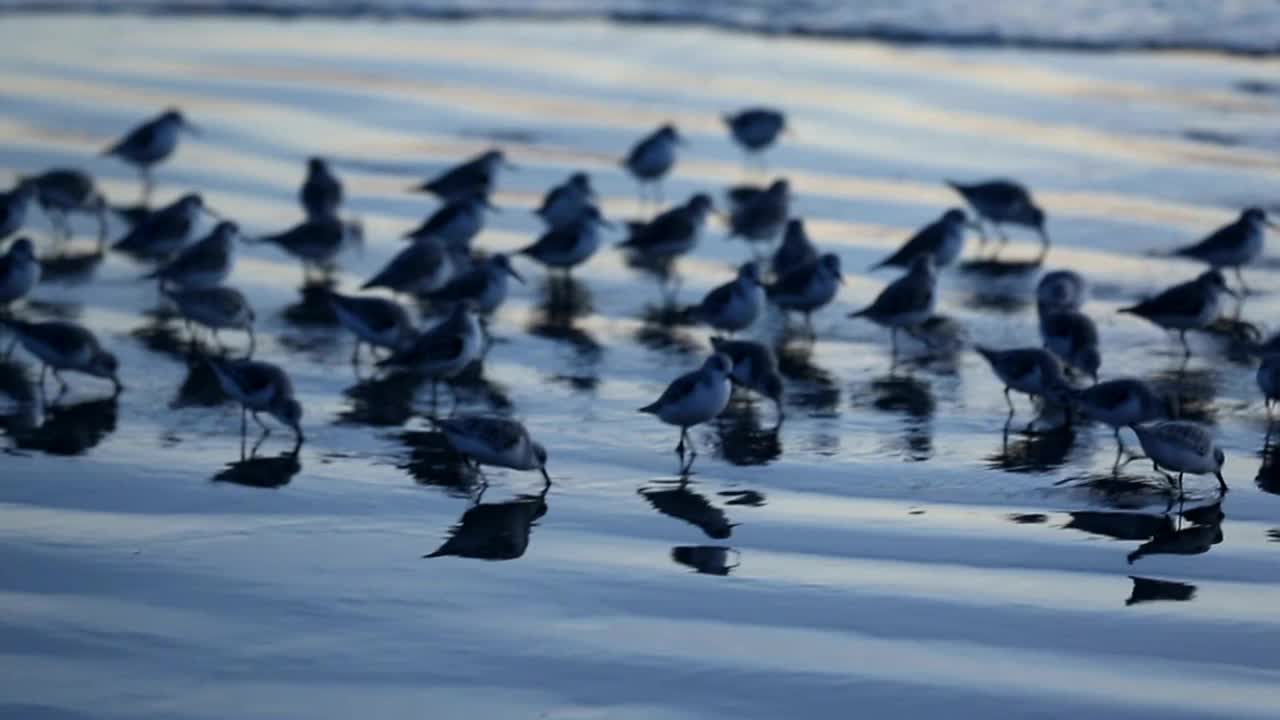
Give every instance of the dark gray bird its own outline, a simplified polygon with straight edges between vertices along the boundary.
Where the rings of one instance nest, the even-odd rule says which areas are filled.
[[[477,465],[488,465],[518,470],[539,470],[543,476],[547,487],[552,483],[545,467],[548,455],[544,447],[533,440],[524,425],[514,419],[492,416],[465,415],[441,420],[437,423],[451,446],[468,461]]]
[[[386,298],[350,296],[332,292],[328,297],[340,325],[354,334],[356,338],[351,359],[352,365],[358,365],[361,346],[367,344],[374,348],[383,348],[394,352],[404,347],[415,335],[414,327],[408,315],[400,304]]]
[[[756,262],[748,262],[741,266],[735,279],[710,290],[700,303],[690,308],[688,312],[691,319],[704,323],[717,330],[732,334],[750,327],[760,315],[765,305],[765,294],[760,281]]]
[[[12,303],[28,295],[37,285],[41,276],[41,266],[35,254],[34,245],[29,238],[21,237],[13,242],[5,253],[0,256],[0,314]]]
[[[1074,403],[1084,417],[1103,423],[1112,428],[1117,443],[1116,466],[1117,468],[1125,448],[1120,433],[1121,428],[1172,417],[1172,413],[1168,402],[1162,398],[1146,383],[1138,379],[1122,378],[1098,383],[1076,393]]]
[[[307,175],[299,191],[299,200],[308,219],[336,217],[343,200],[343,185],[333,173],[325,159],[313,157],[308,160]]]
[[[452,379],[481,357],[484,343],[482,329],[476,316],[466,305],[459,303],[445,320],[418,335],[404,344],[389,357],[379,362],[378,367],[401,369],[422,374],[431,380],[434,407],[438,381]]]
[[[971,225],[964,211],[958,208],[953,208],[948,210],[939,218],[919,230],[902,246],[893,254],[871,267],[873,271],[883,267],[909,267],[916,258],[924,254],[932,254],[936,269],[945,268],[957,260],[963,249],[965,237],[964,232],[966,225]]]
[[[165,288],[164,295],[171,300],[186,323],[193,345],[196,339],[192,327],[193,323],[209,329],[216,344],[222,348],[219,330],[240,330],[246,332],[249,342],[246,357],[253,356],[256,346],[256,336],[253,327],[256,317],[246,297],[236,289],[224,286],[211,287]]]
[[[812,337],[813,332],[811,314],[829,303],[835,298],[839,286],[843,281],[839,256],[828,252],[812,262],[795,268],[779,278],[765,289],[768,299],[785,312],[795,311],[803,314],[806,328]]]
[[[675,165],[677,146],[685,143],[673,125],[665,124],[636,143],[624,158],[621,163],[636,180],[639,188],[640,199],[642,203],[646,200],[646,188],[653,187],[653,202],[660,204],[662,200],[661,181]]]
[[[601,243],[600,231],[602,227],[613,227],[612,223],[605,220],[596,206],[588,206],[580,218],[576,222],[561,228],[547,231],[533,244],[517,251],[518,254],[528,256],[551,270],[562,269],[567,277],[573,268],[589,260],[597,251]]]
[[[405,235],[406,239],[416,240],[437,239],[450,250],[465,252],[469,251],[472,240],[480,233],[484,226],[487,211],[494,208],[483,195],[473,195],[445,203],[417,227]]]
[[[60,240],[70,239],[72,232],[68,216],[73,213],[84,212],[94,214],[98,222],[100,242],[105,236],[107,219],[105,198],[97,189],[93,178],[83,171],[69,168],[54,168],[27,179],[37,187],[37,200],[42,210],[50,219]]]
[[[513,268],[507,255],[499,253],[488,257],[484,262],[476,265],[467,271],[454,277],[439,290],[429,293],[426,297],[433,303],[466,303],[476,312],[482,315],[491,315],[506,301],[509,285],[508,279],[514,277],[518,282],[524,283],[522,276]]]
[[[907,273],[895,280],[885,287],[871,304],[864,309],[848,314],[852,318],[864,318],[882,327],[890,328],[892,353],[895,358],[897,354],[897,333],[901,328],[914,336],[917,328],[933,315],[937,303],[936,282],[936,273],[933,254],[924,253],[915,257]]]
[[[138,169],[143,184],[142,201],[144,205],[148,203],[152,190],[151,167],[167,159],[176,150],[182,130],[197,135],[196,130],[177,109],[169,109],[157,117],[134,128],[121,139],[104,151],[103,155],[114,156]]]
[[[1041,348],[1023,348],[1007,350],[997,350],[978,345],[974,348],[988,363],[1001,382],[1005,385],[1004,392],[1011,416],[1015,410],[1010,395],[1011,391],[1017,391],[1032,397],[1046,398],[1059,402],[1070,402],[1073,393],[1063,373],[1061,364],[1053,354]]]
[[[790,207],[790,192],[788,180],[780,179],[770,184],[764,191],[742,198],[741,202],[731,199],[734,205],[729,217],[730,237],[739,237],[751,243],[755,253],[757,243],[771,243],[781,231],[788,218]]]
[[[242,406],[241,436],[247,433],[246,415],[251,414],[266,436],[271,430],[259,417],[259,413],[266,412],[293,430],[296,439],[295,448],[300,447],[305,438],[300,424],[303,413],[302,407],[295,397],[292,384],[286,372],[273,364],[245,359],[229,360],[210,358],[209,362],[224,392]]]
[[[363,229],[361,224],[354,220],[343,221],[331,215],[307,220],[285,231],[261,237],[258,241],[275,245],[302,262],[304,283],[309,280],[313,270],[325,273],[331,270],[336,256],[348,246],[363,243]]]
[[[206,237],[183,249],[153,272],[147,275],[147,279],[158,279],[161,284],[186,288],[207,288],[220,285],[230,273],[234,259],[234,241],[239,235],[239,228],[234,222],[220,221]]]
[[[788,221],[784,229],[782,242],[773,255],[771,263],[773,277],[780,277],[795,268],[818,259],[818,250],[808,236],[802,219],[794,218]]]
[[[1218,229],[1202,240],[1192,245],[1175,250],[1174,255],[1198,260],[1214,268],[1232,268],[1244,292],[1249,292],[1241,272],[1243,266],[1250,264],[1261,256],[1265,243],[1265,226],[1280,227],[1269,221],[1264,210],[1256,206],[1243,210],[1237,220]]]
[[[1081,312],[1073,310],[1055,310],[1041,306],[1039,313],[1039,325],[1043,347],[1050,351],[1067,367],[1089,376],[1096,383],[1101,361],[1097,328],[1091,318]]]
[[[445,202],[449,202],[477,195],[486,198],[491,194],[496,182],[498,170],[503,167],[512,168],[511,164],[506,161],[503,151],[498,149],[492,149],[447,169],[435,177],[413,188],[415,191],[428,193],[436,196]]]
[[[685,203],[661,213],[648,222],[631,222],[627,224],[629,234],[627,239],[620,243],[619,247],[651,261],[666,261],[689,252],[696,246],[707,216],[714,209],[710,196],[704,193],[697,193]]]
[[[713,337],[711,343],[715,352],[727,356],[733,364],[730,379],[734,383],[774,401],[779,423],[783,420],[783,381],[775,354],[767,345],[752,340],[731,340]]]
[[[190,193],[149,215],[113,245],[114,249],[141,260],[164,260],[180,250],[185,246],[197,224],[200,214],[208,212],[200,195]]]
[[[729,114],[724,114],[723,119],[733,138],[743,149],[748,159],[754,156],[762,158],[762,153],[776,142],[779,136],[787,129],[785,115],[780,110],[764,107],[751,107]]]
[[[118,361],[113,354],[103,349],[96,337],[87,329],[71,322],[55,321],[32,323],[12,318],[0,317],[0,325],[12,332],[23,348],[41,362],[40,387],[42,392],[47,371],[51,369],[63,392],[67,391],[68,385],[61,375],[61,371],[73,371],[110,380],[117,394],[123,389],[118,377]]]
[[[384,287],[394,292],[414,295],[430,293],[443,287],[453,274],[453,264],[442,243],[432,238],[413,243],[400,251],[372,278],[362,285],[361,289]]]
[[[588,175],[583,172],[575,172],[563,183],[554,187],[547,192],[540,206],[535,212],[549,228],[558,228],[574,222],[596,198]]]
[[[1041,256],[1047,253],[1050,243],[1045,226],[1045,213],[1033,200],[1029,190],[1014,181],[998,179],[974,184],[964,184],[952,181],[946,183],[957,191],[974,210],[980,221],[990,222],[995,229],[1000,241],[997,254],[1007,241],[1001,226],[1007,224],[1029,227],[1038,233],[1042,245]],[[985,247],[986,238],[983,232],[981,241]]]
[[[1154,297],[1130,307],[1122,308],[1117,312],[1136,315],[1164,329],[1177,331],[1186,357],[1191,356],[1191,350],[1186,340],[1186,331],[1206,328],[1216,321],[1221,313],[1220,298],[1222,293],[1237,295],[1227,287],[1224,276],[1218,270],[1209,270],[1192,281],[1179,284],[1165,290]]]

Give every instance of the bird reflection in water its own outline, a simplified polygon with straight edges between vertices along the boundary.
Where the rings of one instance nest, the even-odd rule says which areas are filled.
[[[902,450],[905,458],[914,461],[926,461],[933,455],[932,437],[933,433],[932,418],[936,410],[936,401],[930,383],[914,377],[891,374],[872,379],[864,388],[856,387],[851,390],[850,404],[854,409],[870,407],[880,412],[903,416]]]
[[[447,383],[454,398],[454,412],[459,406],[484,407],[488,412],[506,415],[512,411],[513,404],[505,386],[486,377],[484,371],[484,359],[481,358],[470,365]],[[431,415],[435,416],[435,398],[433,398]]]
[[[1215,400],[1217,396],[1219,379],[1217,372],[1210,367],[1187,367],[1181,359],[1176,365],[1154,375],[1151,379],[1151,385],[1158,395],[1169,399],[1170,411],[1176,419],[1212,424],[1216,424],[1218,411],[1215,406]]]
[[[1066,486],[1073,490],[1084,490],[1086,502],[1116,509],[1131,510],[1140,510],[1159,504],[1163,505],[1163,513],[1171,512],[1176,501],[1176,495],[1167,482],[1159,481],[1149,475],[1135,474],[1130,475],[1116,471],[1105,473],[1089,473],[1072,475],[1056,482],[1054,486]]]
[[[688,320],[682,311],[673,305],[655,306],[645,306],[642,315],[642,322],[635,332],[634,337],[637,342],[646,348],[683,357],[706,354],[705,344],[685,329],[688,325]]]
[[[780,457],[782,452],[779,429],[780,421],[768,427],[762,426],[761,414],[754,399],[741,392],[737,392],[725,411],[712,421],[718,442],[714,453],[732,464],[741,466],[764,465]]]
[[[575,325],[575,319],[573,315],[545,302],[539,304],[527,329],[530,335],[552,341],[570,349],[568,357],[561,358],[560,366],[566,369],[552,378],[561,382],[580,392],[594,392],[599,382],[599,365],[604,353],[604,348],[589,332]]]
[[[300,296],[299,300],[286,306],[281,313],[284,320],[292,325],[300,327],[336,327],[338,323],[337,317],[329,300],[331,293],[337,289],[337,282],[329,277],[322,280],[310,281],[299,288]]]
[[[778,347],[777,354],[779,371],[789,382],[785,396],[788,405],[804,410],[812,417],[835,417],[840,403],[840,390],[838,381],[833,374],[813,362],[813,345],[792,343]]]
[[[682,520],[699,528],[711,539],[729,539],[736,524],[730,522],[724,511],[712,505],[706,497],[690,490],[687,476],[673,481],[663,481],[648,487],[642,487],[637,491],[660,513]]]
[[[400,427],[414,416],[414,398],[427,380],[426,375],[409,371],[391,373],[363,380],[343,390],[343,395],[349,402],[346,408],[339,411],[336,424],[353,424],[377,427]]]
[[[398,438],[409,450],[409,459],[398,467],[409,472],[418,484],[441,488],[450,496],[468,498],[476,497],[482,489],[481,476],[467,466],[462,456],[457,453],[442,432],[435,430],[426,431],[412,430],[401,433]]]
[[[967,306],[980,310],[991,310],[1011,314],[1018,312],[1030,305],[1035,295],[1034,289],[1042,267],[1042,257],[1031,261],[1005,261],[993,258],[962,262],[956,266],[968,295]]]
[[[1127,556],[1130,565],[1145,556],[1162,554],[1177,555],[1194,555],[1206,553],[1215,545],[1221,543],[1224,538],[1221,525],[1225,517],[1219,503],[1188,509],[1179,513],[1177,527],[1158,533]]]
[[[733,548],[724,546],[678,546],[672,549],[671,554],[672,560],[679,564],[690,568],[700,574],[706,574],[720,576],[727,576],[740,565],[740,552]]]
[[[1178,582],[1133,576],[1129,576],[1133,583],[1131,594],[1125,601],[1126,607],[1146,602],[1159,601],[1166,601],[1185,602],[1193,599],[1197,590],[1195,585]]]
[[[301,469],[299,454],[300,446],[295,446],[293,450],[273,457],[258,457],[256,454],[265,434],[254,447],[251,453],[245,458],[242,445],[242,455],[240,460],[229,464],[211,478],[212,482],[225,482],[249,487],[264,488],[277,488],[288,484]]]
[[[9,361],[0,361],[0,393],[12,399],[12,406],[8,412],[0,411],[0,428],[11,437],[16,448],[66,456],[79,455],[98,445],[105,437],[115,431],[118,415],[118,396],[65,404],[43,403],[35,385],[27,380],[23,366]]]
[[[556,316],[574,319],[590,315],[594,307],[592,294],[587,286],[571,276],[561,276],[548,273],[546,278],[539,288],[538,306]]]
[[[40,258],[41,272],[41,281],[45,283],[57,283],[67,285],[78,285],[92,280],[97,269],[105,258],[105,253],[100,248],[92,252],[79,252],[75,253],[63,252],[53,256]]]
[[[548,511],[547,487],[535,495],[520,495],[510,500],[497,503],[481,503],[483,490],[450,531],[449,537],[437,550],[422,557],[433,558],[448,556],[495,561],[518,559],[527,551],[532,530]]]
[[[1274,422],[1269,422],[1262,449],[1260,453],[1261,461],[1255,480],[1257,487],[1267,493],[1280,496],[1280,449],[1272,442]]]
[[[1050,473],[1066,464],[1077,434],[1070,425],[1063,425],[1040,432],[1023,434],[1016,440],[1010,441],[1010,427],[1007,421],[1002,434],[1002,444],[998,452],[985,458],[989,467],[1010,472],[1023,473]]]

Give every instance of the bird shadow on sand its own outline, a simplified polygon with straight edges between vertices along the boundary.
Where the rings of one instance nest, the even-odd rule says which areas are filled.
[[[409,451],[408,459],[396,466],[410,473],[417,484],[439,488],[452,497],[472,499],[478,495],[483,485],[481,476],[469,467],[448,441],[444,433],[437,430],[406,430],[395,436]]]
[[[483,487],[455,525],[450,528],[448,537],[439,548],[423,557],[436,558],[448,556],[493,561],[513,560],[522,557],[528,549],[532,531],[548,512],[547,494],[550,486],[537,494],[524,494],[502,502],[481,503],[484,493]]]
[[[289,484],[300,471],[302,467],[299,457],[300,446],[279,455],[259,458],[257,451],[266,437],[264,433],[247,456],[243,455],[240,460],[229,463],[211,478],[212,483],[229,483],[249,487],[273,489]]]

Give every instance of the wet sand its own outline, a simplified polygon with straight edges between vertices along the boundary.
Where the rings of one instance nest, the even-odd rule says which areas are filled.
[[[0,458],[0,715],[31,718],[146,717],[352,717],[744,718],[868,716],[1051,717],[1272,717],[1280,695],[1273,643],[1280,571],[1280,485],[1250,360],[1235,341],[1200,335],[1185,369],[1175,341],[1115,309],[1200,271],[1196,265],[1147,255],[1197,238],[1249,205],[1278,203],[1280,96],[1242,90],[1280,70],[1277,61],[1182,53],[1087,54],[922,48],[738,36],[715,31],[576,23],[411,23],[6,17],[0,27],[0,181],[59,164],[89,169],[117,204],[136,200],[133,173],[98,153],[120,130],[168,105],[179,105],[205,132],[157,172],[160,202],[194,189],[253,235],[285,228],[300,219],[295,194],[308,154],[331,157],[369,238],[364,253],[344,255],[340,286],[350,290],[379,267],[434,204],[403,189],[451,161],[498,143],[521,169],[503,177],[480,249],[502,252],[528,244],[538,229],[527,209],[572,169],[591,171],[609,217],[636,215],[634,188],[615,160],[645,130],[673,119],[691,139],[665,194],[672,199],[750,179],[719,124],[719,112],[759,101],[787,107],[796,131],[770,158],[771,172],[790,178],[814,240],[840,254],[849,277],[837,302],[816,317],[820,342],[787,345],[787,421],[775,433],[767,404],[736,403],[718,424],[694,432],[701,454],[689,485],[676,482],[675,432],[634,411],[706,352],[706,331],[654,322],[658,286],[607,248],[579,273],[579,311],[553,312],[541,269],[519,260],[527,279],[491,324],[498,342],[461,393],[463,410],[511,413],[550,449],[554,488],[541,498],[537,474],[492,472],[485,494],[455,472],[428,420],[426,388],[353,377],[348,336],[309,318],[298,291],[302,271],[272,248],[244,245],[231,280],[258,309],[259,357],[287,367],[305,406],[308,441],[295,461],[283,431],[267,439],[252,462],[241,462],[238,414],[187,361],[176,335],[151,315],[157,294],[139,266],[112,254],[86,276],[41,285],[29,314],[83,321],[120,356],[127,390],[117,403],[98,401],[110,388],[78,377],[62,407],[37,417],[0,397],[8,448]],[[887,332],[846,319],[894,275],[863,270],[955,201],[943,178],[1019,177],[1046,205],[1054,246],[1044,267],[1079,269],[1095,284],[1088,310],[1103,333],[1103,378],[1137,374],[1178,395],[1185,415],[1212,423],[1226,453],[1230,493],[1220,505],[1212,479],[1188,481],[1189,499],[1176,506],[1142,462],[1113,478],[1111,431],[1095,426],[1031,435],[1019,432],[1033,412],[1023,398],[1008,433],[1004,397],[977,355],[890,369]],[[972,272],[944,275],[940,311],[964,323],[971,338],[998,347],[1035,342],[1034,307],[985,296]],[[749,251],[716,228],[681,266],[684,303],[730,276]],[[1270,255],[1240,316],[1268,331],[1280,305]],[[1033,257],[1034,238],[1016,234],[1008,259]],[[1035,285],[1030,273],[1003,281],[1015,297]],[[79,221],[77,251],[90,248],[91,222]],[[49,227],[38,217],[30,230],[47,250]],[[762,338],[783,333],[776,316],[757,329]]]

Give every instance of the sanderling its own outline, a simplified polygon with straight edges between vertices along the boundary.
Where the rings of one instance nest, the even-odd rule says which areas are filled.
[[[796,267],[812,262],[818,258],[818,252],[816,247],[809,238],[802,219],[792,218],[787,223],[784,229],[782,241],[771,260],[771,268],[773,277],[780,277]]]
[[[1221,471],[1225,458],[1224,452],[1216,446],[1211,433],[1205,426],[1189,421],[1167,420],[1133,426],[1143,449],[1156,471],[1167,470],[1179,473],[1176,479],[1166,474],[1181,494],[1183,473],[1199,474],[1213,473],[1218,480],[1221,492],[1226,492],[1228,488]]]
[[[41,274],[41,266],[35,255],[34,245],[29,238],[20,237],[11,244],[6,253],[0,256],[0,313],[12,303],[28,295],[38,284]]]
[[[23,227],[30,207],[38,198],[38,188],[32,181],[20,181],[13,189],[5,193],[0,193],[0,242],[19,231]]]
[[[458,304],[444,321],[421,333],[378,363],[378,367],[399,368],[420,373],[430,378],[432,385],[432,403],[434,409],[438,382],[451,379],[460,373],[481,356],[484,343],[482,329],[476,316],[465,304]]]
[[[711,197],[703,192],[694,195],[686,202],[661,213],[648,222],[628,222],[629,237],[618,246],[650,260],[663,261],[688,253],[696,246],[707,216],[713,209]]]
[[[1224,276],[1217,270],[1211,270],[1202,274],[1194,280],[1174,286],[1149,299],[1130,307],[1122,308],[1117,312],[1132,314],[1145,319],[1165,329],[1177,330],[1186,356],[1191,356],[1191,350],[1186,340],[1186,330],[1206,328],[1218,319],[1220,312],[1220,294],[1225,293],[1236,295],[1227,287]]]
[[[239,234],[238,226],[234,222],[220,221],[206,237],[182,250],[176,256],[145,277],[149,279],[158,279],[161,284],[185,288],[208,288],[221,284],[230,273],[234,258],[234,240]]]
[[[1080,310],[1088,296],[1088,284],[1082,275],[1072,270],[1058,270],[1044,274],[1037,285],[1036,293],[1038,307],[1057,311],[1072,310]]]
[[[839,285],[843,283],[840,258],[835,253],[828,253],[807,264],[797,267],[777,279],[765,289],[768,299],[785,312],[795,311],[804,314],[806,330],[813,336],[812,314],[831,302],[835,298]]]
[[[941,269],[951,265],[960,255],[964,247],[965,227],[971,223],[962,209],[952,208],[943,213],[941,217],[917,231],[909,240],[890,256],[870,268],[874,270],[884,267],[909,267],[916,257],[925,254],[933,255],[935,267]]]
[[[313,268],[323,274],[331,271],[334,258],[348,246],[360,244],[363,240],[363,226],[357,221],[345,221],[335,217],[327,216],[307,220],[283,232],[260,237],[257,241],[276,245],[284,251],[302,262],[304,284],[310,280]]]
[[[689,428],[708,421],[719,415],[728,404],[731,394],[729,375],[732,370],[732,361],[725,355],[717,353],[710,356],[699,369],[681,376],[672,382],[655,402],[643,407],[639,411],[657,416],[663,422],[681,428],[680,440],[675,450],[680,460],[682,474],[689,470],[697,453],[693,443],[689,443],[689,462],[685,463],[685,443]]]
[[[385,348],[393,352],[405,346],[414,336],[414,328],[409,316],[401,305],[387,298],[349,296],[336,293],[329,293],[329,300],[339,324],[354,334],[356,338],[351,358],[352,365],[358,365],[361,345],[366,343],[373,348]]]
[[[993,371],[1004,385],[1004,393],[1012,418],[1014,407],[1010,393],[1015,390],[1028,396],[1046,398],[1061,402],[1069,400],[1072,392],[1063,373],[1062,367],[1056,356],[1041,348],[1025,348],[1005,350],[995,350],[976,344],[975,349],[989,364]]]
[[[763,152],[776,142],[779,135],[786,130],[786,118],[780,110],[763,107],[752,107],[730,114],[724,114],[723,119],[733,138],[743,149],[748,159],[754,156],[759,157],[763,163]]]
[[[429,293],[439,289],[449,280],[453,272],[452,262],[442,243],[432,238],[415,242],[399,252],[372,278],[362,285],[361,289],[384,287],[394,292],[413,295]]]
[[[533,441],[524,425],[513,419],[493,416],[464,415],[440,420],[438,425],[451,446],[469,462],[477,465],[488,465],[524,471],[537,469],[542,473],[547,487],[551,486],[551,480],[546,470],[547,452],[543,446]]]
[[[291,428],[295,435],[295,451],[304,442],[304,436],[300,425],[303,412],[301,404],[295,399],[292,383],[284,370],[270,363],[245,359],[229,360],[209,357],[208,361],[225,393],[242,407],[241,438],[247,434],[247,415],[252,414],[255,421],[262,429],[264,436],[270,433],[270,429],[260,417],[258,413],[266,412],[283,424]]]
[[[447,202],[478,195],[486,198],[492,193],[498,170],[502,167],[513,167],[506,160],[502,150],[492,149],[445,170],[435,177],[413,188],[413,190],[432,194]]]
[[[159,116],[136,127],[113,145],[104,151],[104,155],[115,156],[138,169],[143,184],[142,201],[144,205],[148,202],[152,189],[151,166],[165,160],[176,149],[181,131],[196,133],[195,129],[177,109],[170,109]]]
[[[600,226],[613,227],[612,223],[605,220],[596,206],[587,206],[577,221],[558,229],[547,230],[534,244],[516,251],[520,254],[531,258],[550,269],[562,269],[567,277],[571,273],[572,268],[588,260],[598,250],[601,241],[600,234]]]
[[[174,304],[185,322],[193,345],[195,341],[192,323],[198,324],[211,330],[216,345],[222,347],[218,332],[224,329],[246,331],[249,342],[246,358],[252,356],[257,345],[254,330],[255,314],[244,295],[234,288],[222,286],[175,289],[166,289],[165,294]]]
[[[732,364],[731,381],[750,390],[760,394],[774,402],[779,424],[783,418],[783,379],[779,371],[777,359],[771,348],[763,343],[747,340],[730,340],[712,337],[711,342],[714,352],[727,356]]]
[[[1083,313],[1075,310],[1056,310],[1038,304],[1040,336],[1044,347],[1055,355],[1066,367],[1088,375],[1096,383],[1101,361],[1098,333],[1094,321]]]
[[[1248,291],[1241,271],[1243,266],[1254,262],[1261,254],[1264,248],[1265,236],[1264,226],[1280,227],[1268,220],[1264,210],[1257,207],[1251,207],[1244,210],[1237,220],[1218,229],[1196,244],[1172,251],[1174,255],[1198,260],[1215,268],[1232,268],[1244,292]]]
[[[318,157],[308,158],[307,174],[299,192],[299,200],[306,215],[309,219],[336,217],[344,196],[342,183],[333,173],[325,160]]]
[[[790,205],[790,192],[788,180],[780,179],[770,184],[766,189],[735,205],[729,216],[730,237],[739,237],[751,244],[755,253],[757,243],[771,243],[782,230],[788,218]]]
[[[151,214],[111,247],[141,260],[164,260],[182,248],[187,242],[197,223],[202,212],[208,212],[200,195],[192,193],[184,196]]]
[[[653,200],[660,204],[662,200],[661,180],[672,168],[676,161],[676,147],[684,142],[673,125],[667,124],[642,139],[633,146],[621,163],[638,181],[641,203],[645,201],[645,188],[650,185],[654,188]]]
[[[748,262],[741,266],[735,279],[710,290],[698,305],[690,307],[688,312],[691,319],[705,323],[717,330],[732,334],[750,327],[760,315],[765,303],[765,295],[760,280],[756,262]]]
[[[1101,422],[1111,427],[1117,443],[1116,468],[1124,451],[1124,444],[1120,434],[1120,428],[1167,418],[1171,415],[1168,402],[1162,398],[1142,380],[1123,378],[1098,383],[1075,393],[1075,405],[1086,418]]]
[[[1263,394],[1266,411],[1269,420],[1271,419],[1273,402],[1280,400],[1280,354],[1272,352],[1264,355],[1256,374],[1256,382]]]
[[[586,208],[596,198],[588,175],[583,172],[575,172],[565,182],[550,189],[545,195],[540,206],[535,212],[549,228],[558,228],[572,223],[578,219]]]
[[[910,266],[908,272],[885,287],[871,304],[864,309],[848,314],[852,318],[863,317],[878,325],[891,328],[891,349],[893,357],[897,357],[897,334],[900,328],[914,336],[919,325],[932,316],[936,306],[936,273],[933,254],[925,253],[916,256]]]
[[[67,168],[54,168],[28,179],[37,187],[37,200],[42,210],[50,219],[60,240],[68,240],[72,233],[68,215],[74,212],[91,212],[95,214],[99,228],[99,241],[106,235],[106,199],[97,189],[93,178],[83,171]]]
[[[488,257],[485,261],[456,276],[438,290],[428,294],[428,299],[434,303],[468,303],[474,311],[482,315],[489,315],[496,311],[505,301],[508,294],[508,279],[513,276],[518,282],[524,283],[522,276],[513,268],[507,255],[499,253]]]
[[[946,182],[961,195],[977,214],[980,222],[984,220],[991,223],[999,236],[1001,249],[1007,240],[1001,227],[1003,223],[1032,227],[1038,233],[1042,244],[1041,257],[1045,255],[1049,247],[1049,238],[1045,228],[1045,213],[1034,202],[1028,190],[1018,183],[1007,180],[994,180],[973,184],[963,184],[951,181]],[[987,238],[983,230],[982,239],[984,246]]]
[[[486,211],[493,208],[486,197],[478,194],[454,200],[443,205],[414,229],[405,234],[405,238],[417,241],[435,239],[451,250],[469,251],[472,239],[484,228]]]
[[[113,354],[103,349],[95,336],[88,330],[74,323],[59,321],[32,323],[10,318],[0,318],[0,324],[6,327],[14,334],[21,346],[41,362],[40,387],[42,393],[47,370],[51,370],[63,393],[69,387],[61,375],[61,371],[74,371],[110,380],[117,395],[123,388],[117,376],[118,362]]]

